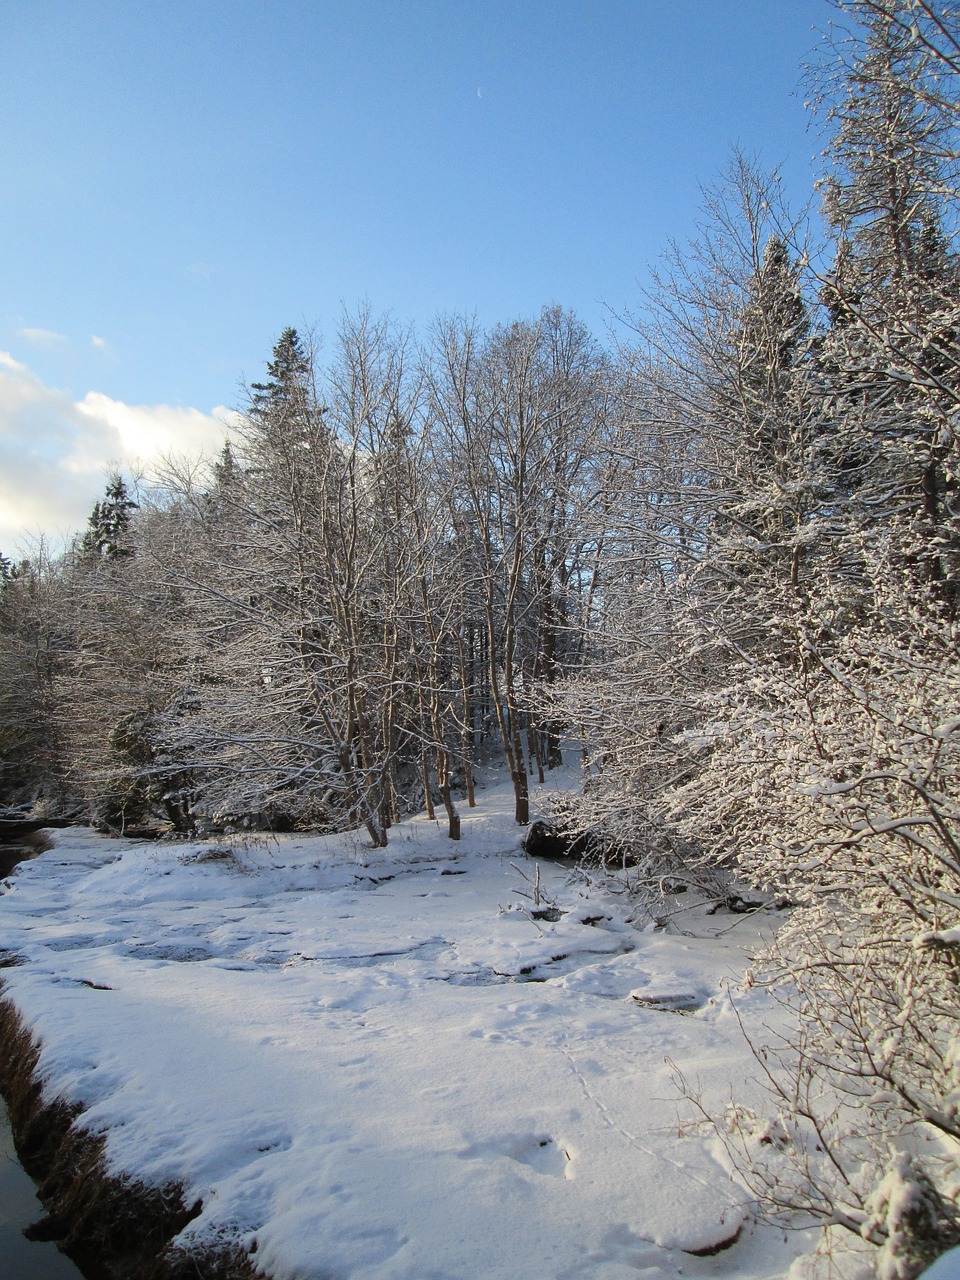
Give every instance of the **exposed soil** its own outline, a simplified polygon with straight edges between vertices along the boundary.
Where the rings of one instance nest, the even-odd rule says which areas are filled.
[[[33,1239],[54,1240],[90,1280],[244,1280],[265,1280],[247,1253],[234,1247],[216,1247],[197,1254],[172,1247],[170,1242],[201,1210],[201,1202],[185,1203],[182,1186],[149,1187],[133,1178],[107,1176],[103,1156],[104,1139],[84,1131],[77,1122],[83,1111],[57,1102],[45,1103],[37,1070],[39,1049],[0,983],[0,1090],[7,1101],[15,1143],[22,1165],[35,1181],[47,1216],[28,1230]]]

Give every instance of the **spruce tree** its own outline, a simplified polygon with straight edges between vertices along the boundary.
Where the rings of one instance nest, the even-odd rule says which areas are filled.
[[[267,381],[251,383],[250,415],[260,429],[281,431],[291,439],[303,442],[309,439],[311,422],[317,409],[312,387],[313,369],[312,360],[296,330],[288,326],[282,332],[273,349],[272,358],[267,364]]]
[[[903,542],[904,564],[922,565],[923,575],[952,610],[956,605],[960,534],[957,489],[958,459],[953,422],[960,404],[960,267],[949,240],[958,223],[955,193],[956,84],[951,108],[948,79],[916,24],[916,7],[907,0],[853,0],[841,6],[862,24],[843,51],[839,84],[826,80],[823,89],[832,134],[827,154],[830,170],[823,185],[825,213],[837,239],[835,261],[822,293],[831,325],[819,351],[826,410],[832,417],[836,457],[863,528],[885,537],[894,526]],[[957,34],[957,14],[946,11],[940,16]]]
[[[88,520],[88,527],[81,542],[81,552],[85,558],[94,559],[115,560],[132,556],[134,552],[128,541],[128,534],[132,512],[138,509],[138,504],[130,497],[125,482],[119,474],[114,474],[108,483],[103,499],[96,503]]]
[[[755,578],[759,571],[768,589],[774,581],[798,583],[801,546],[807,524],[823,486],[815,464],[817,425],[811,400],[808,371],[812,327],[810,311],[800,283],[799,268],[782,237],[773,234],[766,242],[758,266],[747,282],[744,300],[730,339],[730,350],[716,394],[717,436],[729,453],[716,481],[720,494],[710,532],[715,554],[728,558],[727,569],[736,568],[737,577]]]

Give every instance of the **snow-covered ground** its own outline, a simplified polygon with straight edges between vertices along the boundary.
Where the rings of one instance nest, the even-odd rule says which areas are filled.
[[[4,971],[6,989],[41,1042],[46,1094],[84,1107],[83,1125],[106,1134],[109,1168],[160,1184],[178,1180],[204,1206],[183,1239],[256,1241],[256,1262],[276,1280],[636,1280],[637,1275],[781,1278],[816,1237],[755,1226],[708,1137],[684,1122],[671,1062],[721,1111],[730,1097],[756,1102],[753,1063],[728,995],[768,919],[690,914],[697,936],[630,924],[631,899],[554,865],[541,864],[542,904],[560,918],[532,919],[534,864],[522,856],[508,787],[491,784],[464,818],[459,845],[423,817],[393,829],[389,849],[373,851],[359,835],[157,845],[105,839],[86,829],[58,832],[56,847],[20,869],[0,896],[0,942],[26,962]],[[775,1015],[762,991],[736,998],[752,1027]],[[714,1256],[694,1256],[733,1236],[743,1222],[738,1242]]]

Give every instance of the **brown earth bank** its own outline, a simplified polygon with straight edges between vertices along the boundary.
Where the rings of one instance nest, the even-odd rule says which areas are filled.
[[[72,1108],[57,1100],[45,1102],[38,1070],[39,1046],[0,984],[0,1091],[7,1102],[15,1144],[22,1166],[34,1180],[47,1215],[27,1231],[31,1238],[55,1241],[90,1280],[230,1280],[266,1280],[249,1254],[233,1246],[212,1247],[199,1253],[173,1247],[170,1242],[201,1210],[201,1202],[185,1203],[183,1186],[150,1187],[132,1177],[108,1175],[105,1169],[103,1137],[88,1133],[78,1124],[83,1108]]]

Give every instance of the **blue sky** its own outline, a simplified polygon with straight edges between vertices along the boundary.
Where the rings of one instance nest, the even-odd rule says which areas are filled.
[[[18,528],[66,532],[89,507],[109,461],[124,462],[142,436],[141,456],[217,435],[205,414],[238,403],[240,380],[258,378],[278,332],[288,324],[333,332],[341,309],[363,300],[423,329],[438,312],[475,312],[483,322],[509,321],[559,301],[601,334],[609,312],[635,301],[646,270],[670,238],[692,233],[700,184],[711,181],[736,145],[783,169],[785,187],[798,205],[808,199],[820,140],[803,106],[802,65],[833,13],[826,0],[474,0],[190,0],[30,0],[0,0],[0,133],[3,174],[0,202],[0,469],[0,550]]]

